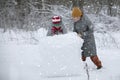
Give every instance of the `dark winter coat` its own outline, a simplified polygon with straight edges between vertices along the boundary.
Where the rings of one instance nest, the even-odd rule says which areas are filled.
[[[48,36],[52,36],[58,34],[56,35],[60,34],[64,34],[67,33],[67,30],[62,22],[58,23],[60,24],[53,24],[52,22],[48,30],[47,35]],[[55,30],[57,31],[52,31]]]
[[[81,48],[83,50],[82,53],[83,56],[88,57],[96,55],[96,47],[95,40],[93,32],[93,28],[91,23],[89,19],[88,20],[87,16],[84,15],[80,20],[74,23],[74,32],[76,32],[81,35],[81,37],[84,41],[84,42]]]

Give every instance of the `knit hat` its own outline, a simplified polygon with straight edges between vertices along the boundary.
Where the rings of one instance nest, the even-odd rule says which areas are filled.
[[[61,22],[61,17],[59,16],[53,16],[52,19],[52,23],[56,24]]]
[[[77,17],[81,17],[83,15],[81,9],[80,11],[79,7],[74,7],[72,10],[72,16],[73,18]]]

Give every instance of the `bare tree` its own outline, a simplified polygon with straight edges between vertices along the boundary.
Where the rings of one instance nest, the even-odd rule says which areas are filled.
[[[84,0],[72,0],[73,6],[73,7],[77,7],[76,6],[83,10]]]
[[[112,16],[116,16],[117,14],[117,5],[119,0],[108,0],[108,15]]]

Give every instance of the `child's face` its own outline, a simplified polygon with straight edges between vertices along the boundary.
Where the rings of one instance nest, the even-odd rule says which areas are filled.
[[[73,20],[74,22],[78,22],[76,21],[80,20],[81,17],[74,17]]]

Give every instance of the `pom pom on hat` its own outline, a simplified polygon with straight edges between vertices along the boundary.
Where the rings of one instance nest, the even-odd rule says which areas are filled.
[[[59,16],[53,16],[52,18],[52,22],[56,24],[56,23],[60,23],[61,21],[61,17]]]
[[[81,17],[83,15],[81,9],[80,11],[79,7],[74,7],[72,10],[72,16],[73,18],[77,17]]]

